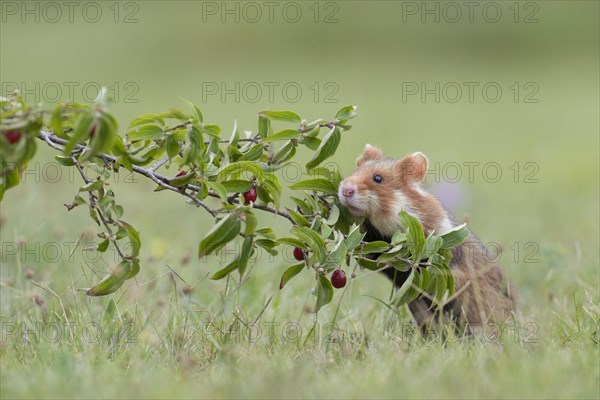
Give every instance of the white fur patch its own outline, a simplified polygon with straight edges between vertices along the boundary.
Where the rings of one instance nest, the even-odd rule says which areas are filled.
[[[452,223],[448,217],[446,215],[439,224],[436,230],[435,234],[439,236],[449,231],[454,227]]]
[[[392,216],[388,215],[375,214],[368,217],[372,225],[384,236],[391,236],[402,227],[398,215],[402,209],[418,218],[419,218],[409,205],[408,200],[401,191],[395,191],[395,200],[392,209]]]
[[[430,196],[430,194],[423,189],[419,183],[416,183],[411,186],[412,188],[413,189],[421,195],[424,196]]]

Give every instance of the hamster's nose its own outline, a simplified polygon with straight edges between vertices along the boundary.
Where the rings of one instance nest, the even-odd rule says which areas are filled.
[[[352,185],[348,184],[344,184],[342,187],[342,192],[343,196],[348,198],[353,196],[355,193],[355,187]]]

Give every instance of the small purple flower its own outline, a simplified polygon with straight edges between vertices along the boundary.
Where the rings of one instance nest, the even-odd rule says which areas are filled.
[[[449,211],[454,212],[469,205],[470,199],[469,193],[462,184],[458,183],[441,182],[431,186],[430,191]]]

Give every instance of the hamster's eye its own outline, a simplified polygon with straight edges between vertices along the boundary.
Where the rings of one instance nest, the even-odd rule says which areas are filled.
[[[379,184],[383,182],[383,178],[379,175],[375,175],[373,178],[374,182],[378,183]]]

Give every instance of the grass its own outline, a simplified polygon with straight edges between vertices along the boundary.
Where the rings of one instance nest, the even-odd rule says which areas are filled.
[[[22,23],[16,18],[0,25],[1,82],[24,82],[30,90],[36,83],[65,82],[116,84],[124,92],[127,81],[137,84],[136,103],[117,102],[112,109],[123,128],[134,116],[184,105],[177,100],[182,96],[200,104],[207,121],[230,131],[234,117],[241,129],[256,129],[256,113],[263,109],[292,109],[308,119],[332,116],[343,104],[358,104],[360,113],[351,131],[345,134],[335,159],[344,177],[352,171],[354,159],[367,142],[383,147],[387,155],[397,157],[416,150],[425,151],[433,165],[498,162],[504,174],[500,182],[490,183],[480,175],[451,184],[461,200],[452,211],[487,243],[496,242],[502,250],[500,260],[518,291],[521,317],[518,328],[505,327],[499,340],[423,338],[413,332],[405,309],[393,313],[370,296],[386,300],[391,286],[383,277],[363,271],[317,316],[306,311],[314,304],[312,275],[302,274],[279,291],[279,279],[289,261],[263,256],[254,263],[251,278],[238,288],[235,280],[215,282],[205,278],[224,264],[215,257],[203,262],[194,257],[200,239],[213,223],[206,215],[170,193],[151,193],[154,185],[122,176],[113,184],[118,202],[125,207],[124,219],[141,231],[142,272],[114,296],[88,299],[78,289],[90,287],[116,263],[110,252],[102,259],[85,249],[87,242],[97,242],[96,229],[82,206],[68,213],[62,204],[70,203],[81,181],[65,167],[54,182],[50,152],[43,146],[25,175],[26,182],[7,193],[0,210],[0,397],[5,398],[508,398],[600,398],[600,313],[598,85],[598,2],[540,2],[537,24],[513,24],[510,2],[500,2],[507,18],[496,24],[476,23],[399,23],[401,2],[339,2],[338,24],[315,24],[309,19],[296,24],[200,23],[201,2],[140,2],[139,24],[90,23]],[[499,82],[505,94],[497,104],[483,101],[402,101],[402,82],[472,82]],[[221,101],[218,95],[203,101],[202,83],[297,82],[305,92],[301,102],[289,103],[278,93],[274,102]],[[514,83],[537,83],[539,103],[514,102],[509,88]],[[283,234],[290,230],[287,222],[261,214],[259,222]],[[538,165],[537,183],[523,182],[526,162]],[[326,82],[337,84],[336,104],[323,102]],[[510,167],[519,161],[521,178],[515,183]],[[261,334],[248,338],[248,330],[255,320]],[[310,88],[316,81],[322,91],[316,102]],[[444,191],[442,187],[433,175],[427,186]],[[535,245],[532,259],[526,258],[529,242]]]
[[[203,262],[189,256],[199,235],[184,235],[202,229],[207,220],[195,209],[176,201],[176,196],[162,196],[143,210],[135,209],[136,194],[152,188],[142,184],[115,183],[126,206],[126,219],[137,222],[143,241],[143,271],[125,289],[107,298],[86,298],[78,289],[91,286],[112,265],[110,257],[100,260],[83,248],[95,238],[84,209],[75,209],[70,219],[61,208],[77,185],[66,180],[56,183],[26,184],[9,194],[21,199],[20,205],[10,202],[3,206],[3,263],[0,295],[2,334],[0,343],[2,398],[125,398],[129,397],[180,398],[302,398],[596,398],[599,390],[599,329],[600,313],[595,255],[591,253],[591,241],[582,240],[576,247],[542,244],[533,265],[507,252],[501,256],[521,296],[519,324],[505,327],[499,338],[425,338],[415,333],[406,310],[392,312],[368,296],[386,299],[390,285],[383,277],[363,272],[345,290],[336,293],[333,303],[317,315],[305,311],[315,301],[310,292],[313,278],[303,274],[279,292],[278,279],[288,262],[280,258],[259,258],[249,279],[240,288],[234,280],[214,282],[205,277],[221,265],[214,259]],[[170,223],[161,222],[160,211],[171,206]],[[42,194],[46,195],[43,207],[33,208]],[[20,252],[6,246],[21,241]],[[19,206],[31,212],[18,213]],[[262,223],[274,224],[267,216]],[[48,221],[39,225],[35,218]]]
[[[597,299],[555,299],[541,308],[516,332],[507,329],[497,343],[460,339],[442,342],[436,337],[425,340],[411,330],[403,320],[369,303],[344,302],[335,329],[327,324],[328,318],[319,317],[315,336],[313,316],[306,315],[296,324],[299,304],[293,299],[267,309],[252,337],[244,326],[257,315],[252,306],[228,296],[225,302],[235,304],[233,315],[202,313],[201,309],[218,309],[217,305],[192,304],[173,289],[154,301],[149,293],[133,301],[122,300],[112,314],[100,305],[111,300],[86,300],[69,291],[61,296],[63,303],[43,294],[45,305],[28,304],[27,293],[10,289],[20,300],[19,312],[9,318],[3,316],[2,369],[2,398],[122,398],[126,397],[181,398],[294,398],[303,397],[326,398],[595,398],[598,392],[598,319],[600,315]],[[19,327],[15,335],[5,335],[10,321],[22,322],[35,334],[23,337],[24,327]],[[258,289],[250,297],[263,297],[266,291]],[[66,321],[75,335],[72,340]]]

